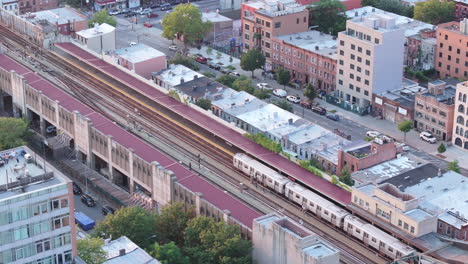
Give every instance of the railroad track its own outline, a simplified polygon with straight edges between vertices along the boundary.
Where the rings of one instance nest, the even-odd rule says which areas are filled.
[[[186,144],[198,150],[206,156],[227,168],[231,169],[231,173],[236,176],[228,175],[225,171],[214,165],[206,159],[202,164],[234,186],[238,186],[239,179],[246,179],[245,175],[238,172],[232,167],[232,157],[223,152],[190,133],[179,126],[156,114],[150,109],[130,100],[122,94],[117,92],[101,82],[66,64],[54,55],[44,52],[44,58],[51,64],[67,72],[67,76],[59,74],[56,78],[64,85],[73,91],[73,95],[77,97],[92,108],[113,120],[112,116],[104,110],[102,106],[121,116],[127,116],[132,113],[131,119],[138,122],[138,126],[143,130],[151,132],[152,135],[156,135],[158,139],[176,148],[181,153],[183,153],[196,163],[198,156],[190,152],[180,146],[180,142],[175,141],[180,140]],[[367,257],[346,246],[342,241],[327,235],[322,231],[314,227],[312,219],[304,219],[310,229],[323,236],[330,242],[336,245],[340,245],[340,249],[345,253],[346,263],[370,263],[374,262]],[[266,189],[257,190],[251,187],[247,192],[254,198],[268,204],[273,210],[280,210],[284,205],[271,200],[271,195],[273,195],[282,202],[293,206],[296,210],[300,210],[299,206],[294,205],[282,197],[270,192],[265,192]],[[26,42],[20,40],[22,39],[12,32],[8,33],[9,43],[15,42],[21,45],[30,45]],[[283,210],[283,214],[287,215],[296,220],[305,218],[290,210]],[[166,136],[163,136],[161,131],[168,135],[176,136],[177,140],[173,140]],[[324,224],[329,225],[315,216],[309,215],[315,221],[320,221]],[[85,86],[92,87],[97,90],[86,89]],[[0,26],[0,35],[4,32]],[[99,92],[107,96],[99,96]],[[99,101],[99,105],[95,103]]]

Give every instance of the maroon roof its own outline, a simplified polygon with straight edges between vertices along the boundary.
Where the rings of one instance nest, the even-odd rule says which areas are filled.
[[[72,55],[93,65],[99,65],[102,71],[146,95],[161,104],[165,106],[173,109],[173,111],[201,126],[221,138],[253,156],[257,157],[261,157],[262,161],[318,191],[340,203],[347,206],[351,201],[351,193],[338,187],[326,180],[317,176],[285,158],[279,155],[265,149],[259,145],[254,143],[236,131],[220,123],[212,121],[213,119],[185,105],[173,107],[175,100],[147,83],[142,81],[118,68],[108,63],[104,68],[101,63],[97,64],[96,57],[89,58],[91,54],[71,43],[59,43],[55,45]]]
[[[172,159],[166,156],[146,143],[100,114],[94,111],[90,108],[64,92],[28,69],[17,63],[5,55],[0,54],[0,68],[10,71],[13,70],[22,75],[35,80],[30,86],[43,92],[44,95],[54,100],[59,100],[62,106],[71,111],[77,110],[92,121],[95,128],[104,134],[113,136],[113,140],[125,147],[134,149],[136,154],[144,160],[148,162],[156,161],[162,166],[174,172],[177,179],[190,190],[194,192],[202,192],[203,198],[222,210],[226,209],[230,211],[232,216],[241,223],[251,228],[252,227],[253,219],[262,215],[239,200],[225,193],[221,190]]]

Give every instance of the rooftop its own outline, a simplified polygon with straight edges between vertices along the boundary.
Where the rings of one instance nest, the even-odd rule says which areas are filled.
[[[73,9],[66,7],[62,8],[59,8],[41,11],[36,12],[25,16],[30,22],[38,22],[41,20],[45,20],[52,24],[59,24],[59,25],[74,21],[78,22],[87,20],[86,16]]]
[[[133,46],[132,46],[119,49],[114,51],[113,53],[123,58],[128,61],[133,62],[131,63],[136,63],[156,58],[163,56],[167,56],[165,54],[151,47],[141,43],[138,44]]]
[[[183,82],[187,82],[192,80],[195,78],[202,77],[203,75],[183,65],[175,65],[171,64],[167,69],[157,73],[153,73],[153,76],[158,76],[157,78],[168,84],[172,86],[176,86],[182,83]]]
[[[336,37],[318,31],[313,30],[309,31],[299,33],[277,36],[276,38],[288,44],[293,45],[306,50],[331,58],[336,59],[337,47],[337,42]]]
[[[220,14],[217,12],[204,12],[203,11],[202,16],[203,21],[209,21],[213,23],[223,22],[227,21],[231,21],[233,20],[229,18]]]
[[[460,229],[468,225],[468,220],[464,217],[466,216],[461,216],[459,212],[456,212],[448,211],[439,216],[439,220],[443,221],[453,226],[458,229]]]
[[[125,236],[123,236],[115,240],[109,242],[103,245],[102,248],[107,254],[107,259],[103,264],[120,264],[135,263],[156,264],[160,264],[160,262],[152,257],[145,251],[139,247],[133,242]]]
[[[104,23],[100,25],[95,25],[94,27],[79,31],[80,32],[76,32],[76,34],[81,36],[84,38],[89,38],[102,35],[105,34],[115,31],[115,27],[105,23]]]
[[[224,95],[222,99],[214,100],[211,104],[223,110],[225,110],[236,107],[245,105],[254,100],[257,100],[263,102],[263,101],[256,99],[256,97],[244,91],[239,92],[232,89],[229,89]]]
[[[430,91],[427,91],[423,93],[421,93],[421,96],[429,97],[433,97],[436,98],[437,101],[448,105],[452,105],[456,102],[455,101],[456,88],[455,88],[451,86],[447,86],[449,87],[445,87],[442,93],[438,94],[431,93]],[[434,83],[438,81],[434,81],[430,83]]]
[[[38,156],[30,149],[24,146],[13,149],[7,150],[0,152],[0,201],[4,199],[9,199],[15,196],[51,187],[68,183],[70,180],[57,171],[57,170]]]
[[[423,92],[427,91],[427,88],[418,85],[418,83],[405,78],[403,78],[402,88],[400,89],[390,91],[386,91],[378,95],[398,103],[407,108],[412,109],[414,108],[415,96],[417,92]]]
[[[247,2],[243,4],[255,8],[258,13],[268,16],[273,17],[286,15],[301,12],[306,10],[306,6],[298,4],[295,0],[262,0],[264,1]]]
[[[297,145],[301,145],[305,143],[311,142],[311,141],[320,137],[322,137],[332,133],[328,130],[327,130],[320,126],[314,124],[310,124],[308,125],[303,127],[303,128],[296,131],[288,135],[288,140],[292,143]]]
[[[409,187],[437,176],[440,169],[431,163],[426,163],[413,169],[407,171],[389,179],[382,181],[382,183],[391,183],[402,191],[404,191]]]
[[[322,242],[317,243],[303,249],[304,254],[314,257],[315,259],[319,259],[325,257],[329,255],[336,254],[338,251],[334,248],[330,247]]]
[[[434,216],[420,209],[412,209],[404,214],[411,218],[419,222],[433,217]]]
[[[203,76],[204,77],[197,78],[190,81],[184,82],[174,87],[184,94],[188,95],[192,97],[196,100],[203,98],[210,99],[211,101],[215,98],[222,98],[225,89],[231,89],[226,87],[220,83]]]
[[[307,147],[309,149],[315,150],[314,154],[323,158],[333,163],[334,164],[338,164],[338,151],[354,143],[333,133],[331,133],[310,142]]]
[[[464,35],[462,32],[463,29],[460,27],[463,22],[464,21],[460,22],[452,21],[453,22],[449,22],[441,24],[437,27],[441,28],[454,32],[458,34],[467,36],[468,34],[467,35],[466,31]],[[465,19],[466,21],[466,18]]]
[[[255,110],[248,112],[243,113],[237,116],[237,118],[251,125],[264,132],[267,132],[289,123],[292,123],[300,118],[296,115],[278,107],[278,106],[271,104],[266,104]]]
[[[355,172],[352,174],[352,178],[359,183],[366,183],[371,182],[375,184],[378,184],[385,180],[399,175],[410,170],[414,169],[422,164],[426,162],[419,158],[411,154],[407,154],[407,155],[399,157],[395,159],[388,161],[382,163],[366,169]]]
[[[404,28],[406,37],[418,34],[420,30],[427,29],[432,29],[436,27],[433,25],[416,20],[403,16],[392,13],[376,8],[370,6],[366,6],[361,8],[350,10],[346,12],[346,16],[352,19],[369,17],[378,14],[384,14],[386,17],[395,19],[395,26],[400,28]]]

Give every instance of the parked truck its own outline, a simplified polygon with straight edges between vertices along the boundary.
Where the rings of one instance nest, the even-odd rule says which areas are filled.
[[[93,228],[95,225],[96,224],[94,220],[93,220],[85,214],[81,212],[75,212],[75,221],[80,227],[82,229],[85,231],[87,231]]]

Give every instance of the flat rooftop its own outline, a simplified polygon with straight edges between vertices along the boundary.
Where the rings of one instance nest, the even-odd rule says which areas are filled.
[[[0,152],[0,200],[11,198],[11,197],[54,186],[68,183],[70,180],[64,176],[48,163],[44,161],[41,157],[37,155],[30,149],[25,146],[20,147]],[[20,190],[22,186],[25,191]]]
[[[274,37],[288,44],[296,46],[302,49],[307,50],[336,60],[337,48],[337,42],[336,37],[318,31],[313,30],[299,33],[284,35]]]
[[[414,105],[415,99],[416,94],[420,92],[426,92],[427,88],[420,86],[416,82],[403,78],[402,88],[396,90],[386,91],[377,95],[383,97],[398,103],[410,109],[414,109]]]
[[[332,134],[332,132],[320,126],[313,124],[308,124],[310,125],[305,126],[298,130],[288,135],[288,140],[292,143],[293,143],[297,145],[301,145],[312,141],[313,140],[327,135]]]
[[[416,20],[403,16],[392,13],[376,8],[369,6],[360,8],[346,11],[346,16],[351,19],[355,19],[360,20],[360,19],[378,14],[383,14],[388,17],[395,18],[395,25],[400,28],[404,28],[405,33],[404,33],[406,37],[411,36],[418,34],[420,30],[427,29],[433,29],[437,28],[433,25]]]
[[[205,21],[209,21],[213,23],[226,22],[231,21],[233,20],[229,18],[220,14],[217,12],[203,12],[202,15],[202,20]]]
[[[384,162],[366,169],[355,172],[352,174],[352,178],[356,181],[360,183],[366,183],[371,182],[375,184],[378,184],[386,180],[404,173],[414,169],[423,164],[428,163],[423,160],[411,154],[408,154],[392,160]]]
[[[300,118],[292,113],[272,104],[267,104],[255,110],[238,115],[237,118],[253,126],[262,131],[268,132],[269,131],[289,123],[295,121]]]
[[[432,97],[436,98],[437,101],[448,105],[452,105],[455,104],[455,100],[454,100],[456,92],[456,89],[450,86],[446,86],[448,87],[445,87],[444,92],[440,94],[433,94],[429,92],[422,93],[421,95],[427,97]]]
[[[193,80],[195,78],[205,76],[200,73],[193,70],[183,65],[175,65],[171,64],[167,69],[157,73],[152,73],[153,76],[158,76],[159,79],[173,86],[176,86],[184,82]]]
[[[116,50],[112,53],[123,58],[128,61],[129,61],[133,63],[137,63],[141,62],[155,58],[166,56],[164,53],[151,47],[141,43],[138,44],[133,46],[131,46],[127,47]]]
[[[232,89],[229,89],[224,95],[221,99],[213,101],[212,104],[221,109],[224,110],[234,107],[244,105],[256,99],[256,97],[244,91],[239,92]]]
[[[461,31],[460,26],[460,22],[452,21],[453,22],[449,22],[442,24],[439,25],[439,28],[441,28],[457,33],[461,35],[465,35],[466,37],[466,34],[463,34]]]
[[[76,34],[81,36],[84,38],[89,38],[102,35],[107,34],[111,32],[115,31],[115,27],[105,23],[102,23],[104,24],[94,26],[94,27],[82,30],[78,32],[76,32]]]
[[[308,255],[316,259],[320,259],[324,257],[326,257],[330,255],[335,254],[338,252],[335,248],[330,247],[322,242],[317,243],[303,249],[304,254]]]
[[[33,22],[37,22],[41,20],[45,20],[52,24],[60,24],[58,25],[64,24],[75,21],[75,22],[84,21],[88,19],[85,15],[81,14],[77,11],[67,7],[63,8],[59,8],[41,11],[36,12],[25,16],[28,20]]]
[[[103,264],[112,264],[135,263],[156,264],[160,264],[160,262],[154,258],[145,251],[139,247],[132,241],[125,236],[121,237],[105,244],[101,247],[107,254],[107,259]],[[125,250],[125,255],[120,255],[121,250]]]
[[[408,170],[396,176],[383,181],[381,183],[388,183],[392,184],[402,191],[405,191],[409,187],[416,185],[434,177],[437,177],[439,173],[442,173],[438,167],[431,163],[425,163],[413,169]]]
[[[295,13],[305,11],[307,6],[298,4],[295,0],[262,0],[264,1],[247,2],[242,4],[255,8],[256,12],[271,17],[282,16]]]

